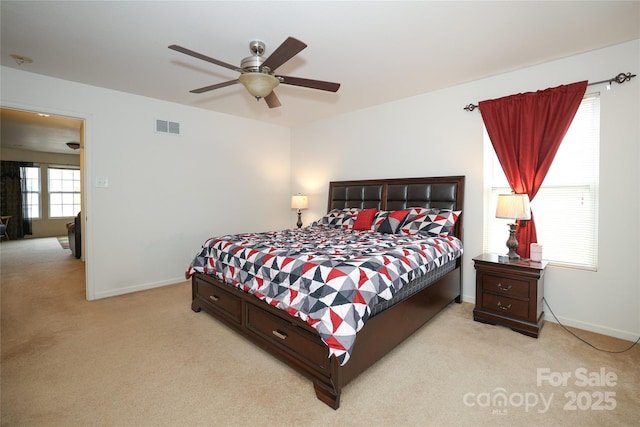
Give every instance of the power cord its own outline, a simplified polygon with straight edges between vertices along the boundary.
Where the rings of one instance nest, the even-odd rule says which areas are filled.
[[[558,324],[566,331],[575,337],[579,340],[593,348],[599,351],[608,353],[617,354],[626,352],[630,350],[637,345],[640,341],[640,337],[626,349],[618,351],[613,351],[599,348],[580,337],[576,334],[563,325],[558,319],[546,300],[543,296],[543,300],[546,306],[549,310]]]

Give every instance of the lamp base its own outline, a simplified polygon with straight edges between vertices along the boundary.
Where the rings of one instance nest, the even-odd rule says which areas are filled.
[[[513,252],[510,250],[508,254],[507,254],[504,256],[509,258],[509,260],[518,260],[521,258],[517,253]]]
[[[302,211],[298,210],[297,215],[298,215],[298,219],[296,224],[298,228],[301,228],[303,224],[302,225],[301,216],[301,212]]]
[[[519,260],[520,256],[515,252],[518,247],[518,242],[515,237],[517,226],[517,224],[513,223],[509,225],[509,237],[506,243],[506,245],[509,250],[507,255],[510,260]]]

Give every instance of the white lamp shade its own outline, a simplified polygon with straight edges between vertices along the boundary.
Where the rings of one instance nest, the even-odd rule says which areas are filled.
[[[502,218],[518,220],[528,220],[531,218],[530,213],[530,202],[527,194],[499,194],[496,211],[496,218]]]
[[[307,209],[308,207],[308,200],[307,196],[301,195],[295,195],[297,196],[292,196],[291,201],[291,208],[298,209]]]
[[[254,97],[259,97],[263,98],[269,95],[279,83],[278,79],[272,75],[260,72],[247,72],[239,75],[239,80]]]

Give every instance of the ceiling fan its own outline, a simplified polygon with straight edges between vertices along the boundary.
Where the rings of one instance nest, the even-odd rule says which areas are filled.
[[[188,55],[241,73],[237,79],[192,90],[191,93],[202,93],[239,83],[243,84],[250,94],[258,100],[263,97],[269,108],[282,106],[273,89],[280,83],[320,90],[335,92],[339,89],[340,84],[331,82],[279,75],[274,74],[275,70],[308,46],[306,44],[292,37],[288,37],[269,57],[264,58],[265,44],[260,41],[252,41],[249,46],[252,56],[242,59],[240,67],[235,66],[177,45],[170,45],[169,48]]]

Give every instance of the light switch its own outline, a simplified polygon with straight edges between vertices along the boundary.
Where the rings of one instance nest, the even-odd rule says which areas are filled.
[[[108,177],[98,176],[96,178],[95,186],[101,188],[106,188],[109,186]]]

